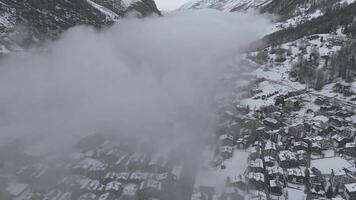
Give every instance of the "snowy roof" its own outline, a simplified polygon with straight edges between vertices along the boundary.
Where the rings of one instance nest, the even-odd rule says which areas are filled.
[[[99,160],[98,160],[91,158],[86,158],[84,159],[77,164],[74,168],[90,169],[93,170],[101,170],[105,169],[106,165],[105,163],[104,163]]]
[[[278,121],[272,118],[268,117],[262,121],[265,121],[272,124],[277,124],[278,122]]]
[[[20,195],[28,186],[28,184],[16,183],[11,183],[6,189],[6,191],[10,193],[11,195],[16,196]]]
[[[283,169],[281,167],[277,166],[272,166],[274,167],[268,167],[266,168],[268,172],[268,174],[277,174],[278,173],[283,174]]]
[[[101,195],[100,196],[98,199],[99,200],[107,200],[110,194],[108,191],[107,193],[105,193]]]
[[[353,192],[351,193],[356,192],[356,183],[351,183],[349,184],[345,184],[345,187],[348,192]]]
[[[227,152],[232,153],[233,151],[233,147],[229,146],[224,146],[222,147],[221,148],[222,153],[223,152]]]
[[[257,159],[254,161],[250,160],[249,162],[249,166],[255,168],[263,168],[264,167],[263,162],[263,160],[261,159]]]
[[[253,179],[257,181],[262,181],[263,183],[265,179],[264,178],[264,174],[262,173],[258,173],[250,172],[249,174],[248,172],[248,177],[249,179]]]
[[[111,182],[106,185],[106,189],[104,190],[113,190],[118,191],[121,187],[122,184],[120,182],[116,181],[113,181]]]
[[[321,115],[317,115],[319,116],[315,116],[313,119],[313,120],[318,121],[324,122],[324,123],[328,122],[329,118],[325,116]]]
[[[124,186],[123,191],[123,195],[132,196],[136,195],[138,188],[139,187],[135,184],[128,184]]]
[[[290,168],[292,169],[287,169],[287,174],[290,176],[300,176],[304,177],[305,176],[304,171],[299,168]]]
[[[345,148],[352,148],[356,147],[356,143],[354,142],[350,143],[347,143],[345,146]]]
[[[282,151],[279,153],[279,157],[280,161],[292,160],[296,160],[296,156],[295,153],[288,150],[284,150],[286,151]]]
[[[221,140],[230,139],[228,140],[233,140],[233,136],[229,134],[224,134],[220,136],[219,139]]]
[[[269,141],[267,141],[265,145],[265,150],[267,150],[271,149],[276,150],[277,148],[276,147],[276,143]]]

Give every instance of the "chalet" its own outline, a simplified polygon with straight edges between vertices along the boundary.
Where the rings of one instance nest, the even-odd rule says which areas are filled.
[[[246,184],[247,182],[245,176],[241,175],[235,175],[237,176],[230,177],[230,183],[234,186],[240,189],[245,190],[247,184]]]
[[[233,146],[234,144],[234,137],[230,134],[222,134],[224,135],[220,135],[219,138],[220,142],[222,146]]]
[[[162,186],[161,182],[158,181],[153,179],[149,179],[147,180],[142,182],[139,188],[139,197],[140,195],[143,199],[152,198],[159,198],[161,195],[162,190]]]
[[[107,164],[106,164],[99,160],[91,158],[85,158],[79,162],[73,167],[74,171],[93,179],[100,179],[104,177],[106,175],[107,171]]]
[[[326,182],[323,176],[320,171],[310,170],[309,169],[305,172],[308,173],[309,173],[309,181],[310,187],[315,189],[317,191],[326,189],[325,188],[325,184]]]
[[[343,127],[341,128],[341,132],[340,134],[346,137],[353,138],[355,137],[355,128],[353,127],[347,126],[349,127]]]
[[[303,138],[304,136],[304,131],[305,133],[304,126],[303,124],[296,124],[294,125],[293,125],[289,127],[288,128],[288,134],[297,138]]]
[[[251,142],[249,141],[253,139],[251,139],[253,134],[253,133],[252,129],[248,128],[241,128],[240,131],[240,137],[250,140],[248,141]]]
[[[287,178],[289,182],[297,184],[304,184],[305,176],[305,174],[303,170],[299,168],[289,168],[291,169],[287,169]]]
[[[270,139],[272,142],[277,143],[281,142],[283,143],[287,141],[289,137],[289,136],[282,127],[281,129],[269,131],[267,132],[269,135]]]
[[[130,175],[130,173],[126,172],[120,172],[122,173],[118,173],[116,177],[116,180],[122,183],[124,183],[128,182]]]
[[[283,150],[285,151],[281,151],[278,156],[279,160],[279,165],[283,168],[294,168],[298,166],[298,161],[295,153],[288,150]]]
[[[104,192],[105,192],[105,188],[107,187],[98,180],[92,180],[87,186],[87,188],[88,190],[98,194]]]
[[[249,172],[247,176],[250,187],[251,186],[258,189],[264,189],[265,187],[265,177],[263,173],[261,173]]]
[[[301,166],[307,166],[308,162],[308,155],[307,151],[303,150],[298,150],[300,151],[296,151],[297,161],[298,159],[298,164]]]
[[[329,119],[328,124],[329,124],[336,127],[341,127],[343,124],[343,120],[340,118],[336,116],[331,116]]]
[[[300,110],[300,109],[302,105],[301,101],[297,99],[285,99],[284,104],[284,108],[287,110],[292,111],[296,111]]]
[[[253,146],[252,148],[251,146],[249,158],[251,160],[255,160],[259,158],[262,158],[262,148],[261,148],[257,146]]]
[[[276,159],[274,157],[270,156],[264,156],[263,161],[264,161],[264,165],[270,167],[275,165]]]
[[[6,191],[10,196],[11,199],[19,198],[20,196],[26,192],[29,186],[28,184],[18,183],[11,183],[6,189]]]
[[[148,175],[148,173],[139,171],[136,171],[132,173],[131,174],[129,178],[129,181],[132,183],[136,183],[138,184],[147,179]]]
[[[350,117],[355,114],[353,111],[345,109],[341,109],[343,110],[339,110],[336,112],[336,116],[344,118]]]
[[[282,113],[278,111],[272,113],[268,116],[278,121],[280,121],[282,117]]]
[[[265,142],[262,140],[256,140],[253,144],[253,146],[258,147],[262,149],[265,147]]]
[[[124,185],[122,192],[122,194],[120,198],[120,200],[133,200],[137,199],[138,187],[139,189],[138,185],[130,183],[131,184],[128,184]]]
[[[331,137],[331,138],[333,142],[333,146],[336,148],[341,148],[345,146],[347,142],[348,143],[352,142],[352,139],[350,138],[348,138],[340,134],[335,134],[335,135]]]
[[[295,142],[294,142],[293,146],[293,150],[296,151],[302,150],[305,151],[309,151],[309,144],[306,142],[302,140],[300,140]]]
[[[353,157],[356,157],[356,143],[354,142],[350,143],[346,143],[345,147],[342,151],[345,155]]]
[[[167,160],[164,156],[156,155],[150,160],[148,168],[150,172],[157,173],[162,173],[168,170],[167,161]]]
[[[345,95],[346,96],[350,96],[352,94],[351,89],[351,84],[349,83],[343,82],[339,82],[335,84],[333,90],[334,88],[334,92],[340,93]]]
[[[113,194],[109,192],[107,192],[99,196],[98,200],[115,200],[116,198],[117,197]]]
[[[278,111],[279,108],[278,107],[273,105],[268,105],[270,106],[264,106],[260,108],[262,113],[266,114],[267,115],[272,113]]]
[[[274,179],[283,180],[284,178],[283,179],[284,175],[284,172],[282,168],[278,166],[274,166],[272,167],[266,167],[266,169],[268,176],[269,179]]]
[[[277,120],[269,117],[268,117],[264,119],[263,122],[265,125],[271,129],[278,129],[280,126]]]
[[[278,180],[270,180],[269,183],[269,190],[270,194],[280,196],[283,194],[283,183]]]
[[[310,196],[314,199],[321,199],[325,198],[325,193],[326,193],[324,189],[325,188],[320,188],[310,187]]]
[[[248,163],[248,168],[250,172],[259,172],[263,173],[264,171],[264,167],[263,160],[261,159],[257,159],[255,160],[249,160]]]
[[[315,101],[314,102],[315,104],[320,106],[326,103],[327,102],[326,98],[322,97],[317,97]]]
[[[229,146],[222,146],[220,150],[220,154],[224,159],[228,159],[232,157],[233,153],[233,147]]]
[[[265,127],[260,127],[256,129],[257,137],[260,139],[269,139],[269,135],[268,135]]]
[[[319,142],[315,142],[311,143],[311,153],[313,154],[317,154],[317,155],[321,154],[322,150],[321,143]]]
[[[346,184],[345,187],[344,195],[346,199],[347,200],[352,200],[356,199],[356,183],[349,183],[351,184]]]
[[[110,183],[106,184],[105,189],[106,192],[109,192],[116,195],[117,196],[119,196],[121,193],[122,188],[122,184],[120,182],[116,181],[111,181],[113,182],[108,182]]]
[[[117,180],[117,178],[119,174],[119,173],[111,171],[110,171],[104,176],[103,183],[106,184],[115,180]]]
[[[273,142],[269,141],[267,141],[263,150],[264,151],[264,155],[272,156],[273,157],[277,157],[278,153],[277,144]]]
[[[236,140],[236,147],[239,149],[244,149],[248,148],[249,144],[248,139],[242,138],[240,138]]]

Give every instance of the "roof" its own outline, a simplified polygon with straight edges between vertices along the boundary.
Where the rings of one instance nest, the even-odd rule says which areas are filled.
[[[264,182],[265,178],[264,179],[264,174],[262,173],[258,173],[250,172],[249,174],[248,172],[248,177],[249,179],[253,179],[257,181],[261,181]]]
[[[13,183],[9,185],[6,189],[6,191],[10,193],[11,195],[16,196],[20,195],[28,186],[28,184],[17,183]]]
[[[356,192],[356,183],[351,183],[349,184],[345,184],[345,187],[348,192],[353,192],[351,193]]]
[[[295,153],[288,150],[284,150],[286,151],[282,151],[279,153],[279,157],[280,161],[293,160],[297,160]]]
[[[345,146],[345,148],[352,148],[356,147],[356,143],[354,142],[350,143],[347,143]]]

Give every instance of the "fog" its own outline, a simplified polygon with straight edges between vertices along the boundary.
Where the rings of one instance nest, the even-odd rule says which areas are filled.
[[[268,26],[268,22],[259,16],[246,14],[226,13],[210,10],[171,13],[164,17],[152,17],[144,19],[125,19],[118,24],[105,30],[98,31],[90,27],[76,27],[64,33],[58,41],[49,43],[40,49],[34,49],[10,56],[0,62],[0,136],[2,143],[18,137],[33,138],[33,146],[28,152],[46,154],[55,151],[60,152],[83,136],[97,132],[108,131],[161,141],[168,146],[186,141],[198,141],[203,135],[212,133],[215,127],[215,115],[214,96],[221,91],[219,80],[226,66],[236,62],[240,54],[247,48],[250,43],[260,38]]]

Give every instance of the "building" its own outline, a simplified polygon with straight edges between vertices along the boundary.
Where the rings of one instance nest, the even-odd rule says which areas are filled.
[[[345,187],[344,195],[345,195],[346,200],[352,200],[356,199],[356,183],[349,183],[351,184],[346,184]]]

